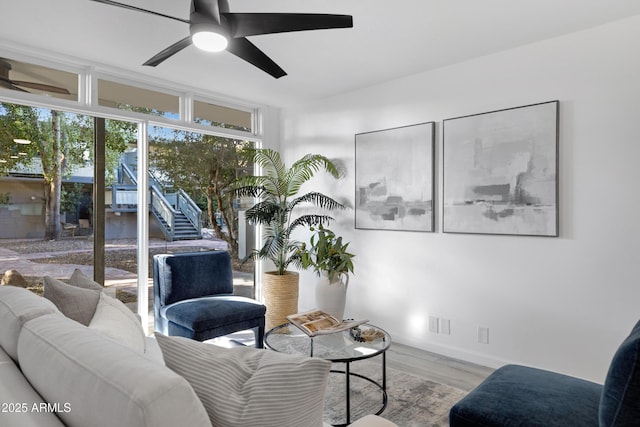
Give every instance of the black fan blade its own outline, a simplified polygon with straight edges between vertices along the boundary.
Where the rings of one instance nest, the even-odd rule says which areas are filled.
[[[188,36],[165,49],[160,52],[145,62],[143,65],[148,66],[156,66],[180,51],[189,46],[192,42],[191,36]]]
[[[70,93],[67,89],[55,86],[44,84],[32,82],[11,80],[12,81],[8,81],[15,86],[20,86],[37,90],[61,94],[70,95]]]
[[[244,38],[232,38],[229,42],[227,49],[229,52],[259,68],[277,79],[286,75],[287,73],[259,49],[248,40]]]
[[[0,88],[5,87],[3,88],[10,89],[20,91],[29,93],[27,91],[16,86],[8,79],[0,76]]]
[[[218,2],[218,0],[193,0],[194,11],[209,18],[214,21],[218,24],[220,24],[220,12]]]
[[[137,7],[125,4],[110,0],[89,0],[108,5],[119,7],[136,11],[141,12],[152,14],[158,16],[175,20],[186,23],[190,23],[190,21],[183,19],[167,15],[157,12]]]
[[[242,37],[265,34],[300,31],[324,29],[345,28],[349,28],[353,27],[353,20],[351,15],[316,14],[274,13],[222,13],[230,25],[232,37]]]

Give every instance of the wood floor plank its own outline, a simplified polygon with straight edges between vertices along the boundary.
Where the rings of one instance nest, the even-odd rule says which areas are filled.
[[[387,352],[388,366],[421,378],[452,386],[466,391],[470,391],[486,378],[494,369],[479,365],[396,343]]]

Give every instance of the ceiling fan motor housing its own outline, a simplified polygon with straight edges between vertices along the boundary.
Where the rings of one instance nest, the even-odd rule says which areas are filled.
[[[206,15],[195,12],[191,13],[191,22],[189,28],[192,39],[195,45],[202,49],[209,51],[220,51],[225,49],[230,39],[230,34],[227,28],[223,25],[216,22]],[[201,41],[203,39],[206,41]]]

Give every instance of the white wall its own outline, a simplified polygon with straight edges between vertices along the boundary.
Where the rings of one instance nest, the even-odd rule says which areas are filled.
[[[354,230],[353,210],[340,214],[333,228],[351,240],[357,269],[349,290],[346,316],[366,318],[389,331],[395,341],[493,366],[514,362],[554,370],[602,382],[614,351],[640,316],[640,227],[638,219],[640,204],[640,54],[640,16],[413,76],[282,111],[282,150],[289,162],[310,151],[345,161],[350,174],[338,183],[324,177],[314,179],[315,188],[354,204],[354,134],[429,121],[437,121],[436,233]],[[554,100],[560,100],[560,238],[447,234],[441,232],[441,135],[443,119]],[[300,309],[313,308],[313,274],[305,271],[301,278]],[[429,315],[451,320],[451,335],[428,333]],[[478,344],[477,327],[490,328],[490,344]]]

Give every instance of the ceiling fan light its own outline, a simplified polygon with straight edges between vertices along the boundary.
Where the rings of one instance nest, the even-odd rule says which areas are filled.
[[[228,39],[223,35],[215,32],[209,31],[200,31],[193,34],[192,37],[193,44],[198,48],[205,51],[210,52],[219,52],[225,50],[228,44]]]

